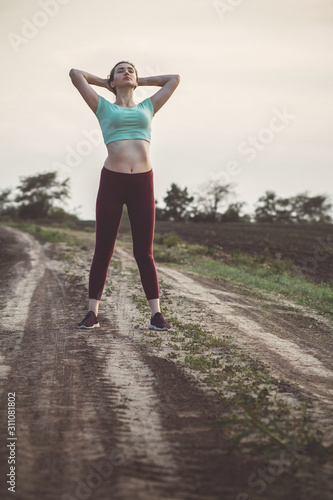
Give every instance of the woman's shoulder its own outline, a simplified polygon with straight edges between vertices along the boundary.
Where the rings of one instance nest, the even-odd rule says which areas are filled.
[[[97,114],[103,111],[103,110],[110,109],[112,103],[106,99],[102,96],[99,95],[97,109],[96,114]]]
[[[150,97],[147,98],[143,100],[143,101],[138,104],[143,106],[142,107],[148,108],[152,113],[154,116],[154,110],[152,101]]]

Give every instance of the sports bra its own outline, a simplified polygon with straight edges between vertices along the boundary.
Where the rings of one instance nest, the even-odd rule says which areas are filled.
[[[151,121],[154,115],[153,103],[149,97],[140,103],[130,108],[125,108],[112,103],[100,96],[99,97],[96,113],[102,132],[105,144],[115,141],[131,139],[141,139],[151,142]]]

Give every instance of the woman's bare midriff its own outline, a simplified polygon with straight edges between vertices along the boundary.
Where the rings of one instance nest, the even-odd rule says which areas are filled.
[[[124,173],[139,173],[148,171],[152,169],[151,162],[149,156],[149,150],[150,142],[140,139],[129,139],[125,140],[115,141],[107,144],[108,156],[105,161],[104,167],[109,170]]]

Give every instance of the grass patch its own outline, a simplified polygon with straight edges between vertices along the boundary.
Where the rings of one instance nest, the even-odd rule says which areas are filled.
[[[69,244],[73,246],[81,244],[79,236],[78,231],[68,229],[64,228],[51,229],[51,228],[29,223],[11,223],[10,226],[33,235],[37,240],[43,243],[49,242],[50,243],[59,243],[64,242]]]
[[[273,454],[292,443],[296,450],[302,449],[305,454],[319,460],[324,457],[333,455],[333,449],[324,446],[322,432],[313,427],[307,414],[306,400],[293,397],[293,388],[289,383],[272,377],[262,362],[237,346],[231,335],[213,335],[196,323],[182,321],[172,314],[177,307],[177,303],[165,303],[163,308],[174,329],[167,333],[154,332],[155,339],[151,339],[149,333],[145,334],[145,344],[151,348],[155,347],[158,351],[169,350],[166,358],[187,369],[190,373],[197,374],[202,383],[212,391],[218,412],[213,417],[214,425],[223,425],[230,440],[230,452],[236,447],[241,447],[244,452],[268,453]],[[145,297],[133,293],[133,299],[141,313],[146,313],[148,308]],[[161,288],[164,297],[163,283]]]
[[[290,300],[297,304],[309,307],[333,319],[333,283],[314,283],[310,278],[303,275],[301,271],[291,260],[282,258],[278,253],[274,259],[268,251],[253,255],[236,250],[229,254],[225,253],[220,245],[205,246],[196,244],[184,243],[177,234],[171,232],[161,235],[156,232],[154,242],[154,255],[156,262],[170,264],[183,270],[190,270],[222,282],[242,287],[252,291],[273,293],[279,297]],[[59,243],[64,242],[71,246],[76,247],[85,242],[93,243],[95,234],[89,226],[80,231],[63,227],[52,228],[28,223],[11,223],[9,225],[30,233],[43,243]],[[130,233],[122,233],[121,238],[124,244],[132,242]],[[111,265],[116,264],[112,259]]]
[[[252,290],[273,293],[282,298],[288,299],[300,305],[309,307],[333,318],[333,283],[316,283],[302,274],[300,269],[289,259],[283,259],[278,255],[275,259],[265,252],[259,255],[251,255],[236,250],[231,254],[225,254],[220,246],[207,247],[200,245],[194,245],[182,242],[178,242],[175,246],[167,247],[160,243],[154,244],[154,255],[157,262],[169,263],[180,269],[193,271],[219,281],[243,287]]]
[[[169,349],[166,358],[182,367],[209,388],[216,404],[216,414],[211,415],[213,425],[223,426],[229,439],[229,453],[236,448],[247,454],[264,455],[273,459],[281,453],[281,449],[292,450],[297,456],[297,466],[306,469],[310,461],[325,462],[333,455],[333,447],[324,446],[322,432],[314,427],[307,413],[307,403],[298,395],[293,397],[293,388],[289,383],[272,377],[262,362],[237,346],[230,335],[213,335],[196,323],[181,321],[171,314],[178,306],[174,303],[164,304],[164,310],[173,327],[171,332],[154,332],[154,340],[149,333],[144,335],[146,345],[159,351]],[[144,297],[133,294],[133,298],[140,312],[147,313],[147,304]],[[163,284],[162,291],[164,296]]]
[[[263,457],[269,461],[279,460],[282,452],[286,453],[293,462],[294,469],[305,475],[318,475],[323,465],[329,463],[333,455],[333,446],[326,446],[324,431],[317,426],[308,411],[306,398],[299,393],[289,382],[273,377],[265,365],[250,352],[246,351],[238,346],[231,336],[211,333],[196,322],[187,322],[173,313],[187,304],[180,305],[176,298],[163,302],[163,312],[173,326],[173,330],[168,332],[154,332],[155,337],[151,338],[149,334],[144,333],[143,340],[147,347],[163,353],[169,361],[175,363],[197,382],[206,386],[215,403],[214,414],[209,415],[213,426],[222,426],[229,443],[228,453],[232,453],[236,449],[246,457]],[[133,298],[140,312],[146,314],[149,308],[143,295],[133,294]],[[161,290],[163,297],[169,292],[162,281]]]

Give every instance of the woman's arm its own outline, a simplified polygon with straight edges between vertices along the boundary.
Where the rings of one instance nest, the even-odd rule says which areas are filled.
[[[78,90],[82,96],[94,113],[96,113],[98,104],[99,96],[91,86],[92,85],[106,88],[110,90],[108,79],[103,79],[94,75],[88,73],[84,71],[76,69],[71,69],[69,74],[74,85]]]
[[[138,77],[138,86],[161,86],[162,88],[154,94],[151,98],[153,105],[155,113],[164,105],[171,96],[174,91],[177,87],[180,81],[180,75],[155,75],[157,76],[145,77]]]

